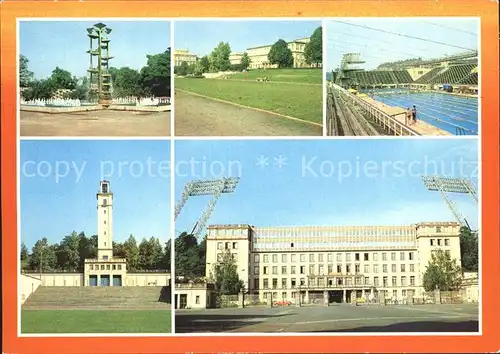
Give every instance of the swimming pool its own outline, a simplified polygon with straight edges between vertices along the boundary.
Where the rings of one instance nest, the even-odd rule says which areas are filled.
[[[386,94],[382,91],[377,90],[374,94],[373,98],[387,105],[399,107],[406,109],[415,105],[417,109],[417,118],[455,135],[478,135],[478,99],[470,97],[463,97],[439,93],[432,93],[428,92],[422,93],[410,93]],[[392,89],[393,92],[397,90]]]

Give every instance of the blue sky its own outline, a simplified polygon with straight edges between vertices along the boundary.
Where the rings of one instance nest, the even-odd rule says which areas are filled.
[[[461,19],[449,18],[442,19],[438,18],[420,19],[390,18],[364,18],[362,19],[342,19],[326,21],[325,31],[327,38],[325,57],[326,67],[328,71],[335,69],[340,63],[343,53],[361,53],[361,58],[366,62],[362,67],[366,69],[373,69],[382,63],[388,61],[394,61],[417,57],[431,59],[466,51],[467,50],[386,33],[361,27],[364,26],[382,30],[449,44],[460,47],[478,50],[478,21],[470,18]],[[347,22],[356,26],[351,25],[341,22]]]
[[[113,30],[109,35],[110,41],[110,54],[115,57],[109,63],[114,67],[129,67],[135,69],[139,69],[146,65],[147,61],[146,55],[162,53],[170,46],[170,22],[164,21],[114,21],[103,19],[88,22],[80,21],[22,21],[19,28],[20,40],[20,53],[26,56],[29,61],[29,70],[33,71],[37,79],[49,77],[56,66],[69,71],[76,77],[86,76],[89,65],[89,55],[86,53],[90,45],[86,29],[101,21]]]
[[[278,39],[289,41],[301,38],[310,37],[315,29],[321,25],[321,21],[195,21],[175,22],[174,35],[174,43],[176,49],[187,49],[191,52],[201,56],[208,55],[217,46],[219,42],[229,42],[231,48],[233,52],[244,52],[247,48],[276,43]]]
[[[460,177],[470,177],[477,186],[477,140],[453,140],[415,139],[371,140],[296,140],[262,141],[258,140],[240,141],[179,141],[175,143],[176,167],[175,198],[179,200],[185,184],[189,180],[219,178],[223,176],[241,176],[235,193],[222,195],[210,219],[208,224],[251,224],[257,226],[316,225],[401,225],[427,221],[454,221],[453,215],[438,192],[427,191],[420,178],[421,174]],[[211,197],[190,198],[175,223],[176,233],[192,229]],[[478,224],[478,207],[469,195],[453,195],[452,199],[474,229]],[[261,157],[268,158],[269,165],[256,165]],[[286,165],[277,166],[281,156]]]
[[[38,239],[46,237],[54,244],[73,231],[84,231],[88,237],[97,233],[96,195],[101,178],[109,180],[114,197],[114,241],[123,241],[132,233],[138,241],[153,236],[157,237],[164,243],[170,236],[170,143],[166,141],[94,141],[82,140],[65,141],[61,140],[51,141],[44,140],[32,141],[22,140],[21,145],[20,166],[21,238],[30,249]]]

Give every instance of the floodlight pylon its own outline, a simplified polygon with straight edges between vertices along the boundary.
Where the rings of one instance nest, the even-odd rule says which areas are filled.
[[[427,189],[431,191],[439,191],[445,202],[452,213],[461,226],[468,226],[468,223],[458,210],[454,202],[448,197],[447,193],[454,193],[469,194],[473,198],[476,203],[478,203],[477,193],[475,187],[470,180],[461,178],[450,178],[434,176],[422,176],[422,180]]]
[[[195,181],[191,181],[186,184],[180,199],[174,209],[174,220],[176,220],[185,204],[191,196],[212,195],[211,199],[208,203],[202,214],[194,226],[192,234],[197,238],[203,230],[215,207],[218,200],[223,193],[233,193],[239,181],[239,178],[224,178],[215,180]]]

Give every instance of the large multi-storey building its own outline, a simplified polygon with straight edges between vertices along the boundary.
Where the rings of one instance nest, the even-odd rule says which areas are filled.
[[[270,49],[271,51],[272,44],[267,45],[248,48],[246,51],[250,59],[250,69],[274,68],[278,65],[269,63],[268,56]],[[301,38],[303,39],[298,39],[288,42],[288,47],[291,51],[294,60],[293,67],[296,68],[312,67],[316,65],[310,65],[306,63],[304,55],[305,46],[310,40],[310,38]],[[231,64],[240,64],[243,53],[232,53],[230,57]]]
[[[198,59],[198,57],[195,53],[190,53],[189,50],[185,49],[176,49],[173,56],[174,66],[180,66],[185,61],[188,65],[192,65],[196,63]]]
[[[234,52],[230,54],[229,59],[231,65],[237,65],[241,64],[241,61],[243,57],[244,53],[245,52]]]
[[[422,295],[424,291],[422,286],[423,274],[436,249],[442,249],[460,263],[460,224],[452,222],[434,222],[402,226],[344,226],[322,227],[283,227],[261,228],[248,225],[215,225],[209,227],[206,246],[206,274],[208,278],[214,264],[222,259],[223,252],[230,252],[236,262],[239,276],[245,283],[245,289],[251,293],[258,293],[263,300],[272,294],[273,299],[296,299],[297,291],[305,301],[311,296],[323,294],[327,291],[332,302],[346,302],[354,296],[361,297],[377,293],[383,289],[388,296],[398,298]]]

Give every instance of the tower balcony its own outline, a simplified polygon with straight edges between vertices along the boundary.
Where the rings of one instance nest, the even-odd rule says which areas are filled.
[[[98,56],[99,54],[99,49],[95,49],[93,50],[89,50],[85,53],[91,54],[93,56]]]
[[[99,35],[94,33],[91,33],[87,34],[89,38],[96,39],[100,38],[99,37]]]
[[[102,56],[101,59],[104,60],[110,60],[114,58],[113,56]]]
[[[87,69],[87,71],[93,73],[97,73],[99,72],[98,68],[90,67],[91,68]]]

